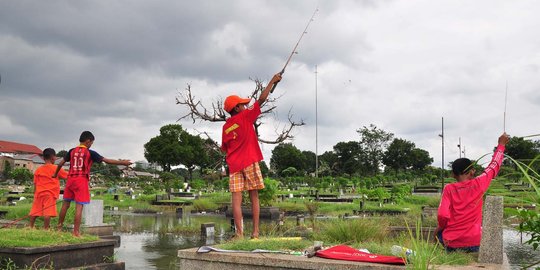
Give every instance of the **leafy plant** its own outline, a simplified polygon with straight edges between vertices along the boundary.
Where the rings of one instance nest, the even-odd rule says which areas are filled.
[[[275,198],[279,183],[278,181],[269,178],[265,178],[264,181],[265,188],[261,190],[259,190],[259,196],[260,204],[264,206],[270,206]]]

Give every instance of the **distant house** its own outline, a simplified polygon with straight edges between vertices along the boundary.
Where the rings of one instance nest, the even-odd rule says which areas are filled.
[[[8,156],[12,157],[17,154],[35,154],[39,155],[42,154],[42,150],[37,147],[33,145],[14,142],[0,140],[0,156]]]
[[[42,154],[42,150],[37,147],[33,145],[7,141],[0,140],[0,175],[4,173],[6,162],[10,164],[11,168],[22,167],[27,168],[33,172],[39,166],[44,163],[40,156],[38,156]]]
[[[13,157],[14,161],[14,168],[21,167],[26,168],[33,172],[39,167],[45,163],[43,159],[40,155],[36,154],[18,154]]]
[[[156,174],[154,174],[146,172],[136,171],[130,168],[129,167],[126,171],[125,166],[122,171],[121,177],[124,178],[130,178],[145,177],[149,177],[155,179],[159,178],[160,177]]]

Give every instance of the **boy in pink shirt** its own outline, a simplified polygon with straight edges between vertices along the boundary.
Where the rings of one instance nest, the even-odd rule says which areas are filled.
[[[483,195],[487,190],[492,180],[498,173],[503,160],[505,147],[509,140],[509,136],[504,132],[499,138],[497,147],[490,163],[481,175],[475,177],[475,171],[472,167],[473,163],[468,158],[461,158],[454,161],[452,165],[453,176],[458,182],[446,185],[444,189],[438,211],[438,226],[436,232],[438,238],[448,251],[453,251],[458,249],[470,252],[478,252],[482,234],[482,217]]]

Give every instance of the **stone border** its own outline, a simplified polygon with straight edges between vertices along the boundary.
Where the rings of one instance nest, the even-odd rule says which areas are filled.
[[[197,247],[191,249],[179,250],[178,254],[180,269],[207,270],[245,270],[296,269],[301,269],[328,270],[332,269],[339,270],[365,270],[369,269],[382,270],[388,270],[405,269],[405,266],[368,263],[346,261],[325,259],[316,257],[310,258],[303,256],[298,256],[281,254],[259,253],[220,253],[216,252],[204,253],[197,253]]]

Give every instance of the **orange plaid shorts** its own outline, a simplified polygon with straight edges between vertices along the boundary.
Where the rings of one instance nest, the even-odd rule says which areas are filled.
[[[230,174],[229,183],[229,188],[231,192],[240,192],[248,190],[259,190],[264,188],[264,184],[262,174],[258,162],[256,162],[251,165],[245,168],[240,171]]]

